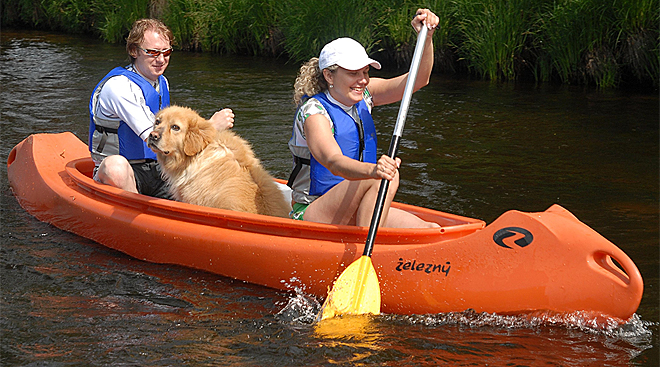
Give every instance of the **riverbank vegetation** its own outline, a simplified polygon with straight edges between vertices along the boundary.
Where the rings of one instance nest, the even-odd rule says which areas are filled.
[[[439,72],[469,74],[495,81],[525,80],[593,85],[605,88],[627,85],[658,86],[660,70],[659,31],[659,0],[336,0],[63,0],[0,0],[2,4],[2,27],[24,27],[78,33],[92,33],[109,42],[122,43],[133,21],[143,17],[158,17],[173,29],[178,49],[278,57],[297,63],[316,55],[325,43],[340,36],[350,36],[361,42],[373,56],[389,66],[406,67],[410,60],[415,36],[409,23],[417,7],[429,7],[442,19],[434,38],[436,54],[435,70]]]

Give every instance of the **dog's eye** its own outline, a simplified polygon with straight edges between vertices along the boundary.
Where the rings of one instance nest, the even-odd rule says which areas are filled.
[[[172,125],[171,128],[171,130],[176,131],[180,131],[180,127],[177,125]]]
[[[156,120],[155,118],[154,125],[157,126],[161,123],[161,121],[158,117]]]

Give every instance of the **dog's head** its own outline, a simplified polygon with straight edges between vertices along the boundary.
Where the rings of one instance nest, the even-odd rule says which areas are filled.
[[[194,156],[205,148],[213,139],[216,133],[215,129],[209,121],[203,118],[190,108],[177,106],[170,106],[160,111],[156,116],[154,125],[154,129],[150,134],[147,141],[148,146],[161,157],[175,156],[181,158],[184,156]]]

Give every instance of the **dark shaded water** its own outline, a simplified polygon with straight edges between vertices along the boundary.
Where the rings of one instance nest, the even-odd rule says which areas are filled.
[[[433,76],[431,85],[414,95],[402,144],[402,187],[397,200],[491,221],[507,210],[540,211],[557,202],[625,251],[637,263],[645,282],[645,295],[633,320],[623,326],[599,325],[577,314],[551,318],[527,318],[470,313],[411,316],[384,315],[375,318],[352,337],[335,336],[317,331],[308,321],[318,305],[303,295],[272,290],[184,268],[142,262],[36,220],[20,208],[8,187],[5,163],[1,165],[2,230],[0,234],[1,297],[0,302],[0,365],[232,365],[241,366],[284,365],[452,365],[657,366],[659,362],[658,139],[658,93],[602,92],[570,87],[503,85]],[[86,140],[88,123],[87,106],[90,91],[110,68],[126,63],[123,47],[67,35],[2,30],[0,60],[0,97],[1,109],[0,158],[4,163],[11,148],[31,133],[71,131]],[[290,96],[297,68],[277,61],[175,52],[168,71],[174,103],[192,107],[207,117],[222,107],[232,107],[237,115],[236,131],[249,140],[270,171],[281,178],[287,176],[291,159],[286,147],[293,113]],[[396,117],[398,104],[375,110],[382,148],[387,146]]]

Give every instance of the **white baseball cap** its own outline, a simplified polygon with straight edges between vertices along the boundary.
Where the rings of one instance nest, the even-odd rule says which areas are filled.
[[[368,65],[370,65],[377,69],[381,69],[381,64],[373,59],[369,58],[363,46],[358,42],[350,38],[338,38],[324,46],[319,57],[319,68],[321,71],[326,68],[335,64],[347,70],[359,70]]]

